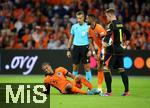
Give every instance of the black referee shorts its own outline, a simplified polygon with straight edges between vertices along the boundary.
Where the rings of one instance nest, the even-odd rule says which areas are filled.
[[[90,62],[89,57],[87,55],[89,47],[89,45],[79,46],[74,45],[73,48],[72,56],[73,62],[73,64],[77,64],[76,65],[80,63],[80,62],[84,64],[86,64]]]

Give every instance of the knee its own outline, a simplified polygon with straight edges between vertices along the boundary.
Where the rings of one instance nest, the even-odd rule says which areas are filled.
[[[74,64],[73,65],[73,70],[76,71],[78,70],[78,66]]]
[[[100,65],[97,69],[99,70],[97,71],[104,71],[103,67],[101,66]]]
[[[80,79],[83,77],[80,73],[78,76],[75,76]]]
[[[69,85],[68,83],[65,89],[65,90],[67,93],[71,92],[72,86],[73,88],[72,84],[69,83]]]
[[[123,68],[119,68],[116,70],[120,73],[124,72],[126,70]]]
[[[83,76],[81,75],[79,75],[75,77],[75,81],[76,83],[80,83]]]
[[[84,67],[85,71],[89,71],[90,69],[90,64],[88,63],[89,64],[85,64]]]
[[[106,66],[103,67],[104,72],[110,72],[110,69]]]

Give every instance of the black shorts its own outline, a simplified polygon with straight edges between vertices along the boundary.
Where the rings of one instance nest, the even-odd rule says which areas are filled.
[[[112,69],[124,68],[123,63],[123,55],[112,55],[109,61],[109,62],[108,66],[110,70],[111,69],[114,70]]]
[[[123,61],[123,53],[124,49],[120,46],[117,46],[113,45],[115,46],[110,46],[107,50],[106,52],[107,54],[106,58],[104,60],[105,62],[108,58],[108,57],[112,56],[111,57],[109,61],[108,66],[111,70],[112,69],[124,68]]]
[[[89,49],[89,45],[79,46],[74,45],[72,54],[73,64],[77,64],[76,65],[80,63],[80,62],[84,64],[86,64],[90,62],[89,59],[89,57],[87,55]]]

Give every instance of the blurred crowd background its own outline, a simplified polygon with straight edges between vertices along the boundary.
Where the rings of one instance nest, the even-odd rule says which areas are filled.
[[[84,10],[85,14],[89,13],[93,13],[97,17],[97,21],[106,28],[107,23],[108,23],[105,17],[104,13],[107,8],[111,7],[116,9],[116,14],[119,20],[123,21],[126,27],[130,30],[132,35],[130,44],[127,49],[138,50],[150,50],[150,0],[0,0],[0,48],[7,49],[62,49],[66,49],[67,47],[68,40],[70,36],[70,32],[71,26],[77,22],[75,14],[78,10]]]

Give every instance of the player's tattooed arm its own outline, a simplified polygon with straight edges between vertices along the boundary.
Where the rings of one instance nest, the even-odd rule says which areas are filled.
[[[95,53],[95,47],[94,49],[93,39],[91,38],[89,38],[89,50],[87,54],[87,56],[90,56]]]

